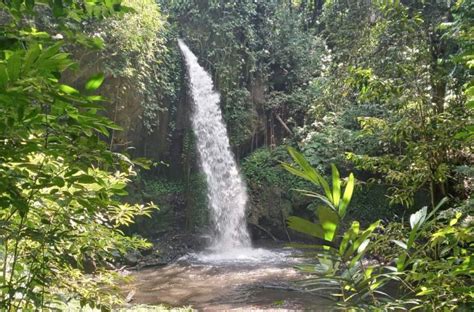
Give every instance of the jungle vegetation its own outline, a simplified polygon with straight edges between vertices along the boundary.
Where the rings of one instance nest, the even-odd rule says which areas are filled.
[[[70,302],[106,311],[124,302],[116,288],[118,275],[109,267],[129,251],[151,246],[143,237],[156,235],[153,231],[203,232],[208,224],[204,181],[199,173],[186,103],[185,76],[175,39],[183,37],[211,73],[222,96],[221,104],[234,152],[240,163],[250,194],[249,223],[265,230],[280,240],[296,242],[301,232],[317,242],[307,248],[316,265],[301,268],[314,276],[302,286],[332,299],[344,309],[377,310],[420,309],[431,311],[471,310],[474,298],[473,270],[473,178],[474,40],[474,4],[467,0],[238,0],[0,0],[0,311],[60,310]],[[393,282],[401,289],[399,294],[387,294],[384,287]]]

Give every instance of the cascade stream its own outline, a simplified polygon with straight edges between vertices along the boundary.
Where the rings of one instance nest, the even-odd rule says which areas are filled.
[[[265,309],[288,311],[311,310],[326,311],[328,307],[324,300],[315,300],[313,295],[305,292],[293,291],[295,286],[291,282],[302,278],[303,274],[295,269],[294,265],[301,264],[301,258],[293,257],[302,254],[291,248],[287,248],[278,243],[268,244],[255,243],[258,247],[253,247],[247,230],[245,213],[247,204],[247,192],[230,148],[229,140],[219,104],[220,96],[214,89],[211,77],[198,63],[198,59],[180,39],[179,44],[187,65],[189,89],[193,98],[192,125],[195,134],[200,163],[207,180],[209,206],[213,228],[211,244],[207,250],[190,253],[167,265],[160,268],[152,268],[134,273],[136,283],[128,286],[128,292],[133,290],[136,303],[154,304],[163,303],[174,306],[191,305],[198,310],[207,311],[249,311]]]
[[[181,39],[179,45],[186,62],[189,78],[189,86],[193,100],[192,123],[197,142],[197,148],[201,166],[207,180],[209,205],[214,231],[212,239],[212,249],[219,251],[224,251],[236,248],[251,247],[250,239],[247,229],[245,212],[247,204],[247,193],[229,144],[229,139],[220,108],[220,94],[214,90],[212,78],[199,64],[197,58]]]

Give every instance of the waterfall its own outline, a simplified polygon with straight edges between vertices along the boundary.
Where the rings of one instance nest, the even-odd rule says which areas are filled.
[[[219,104],[220,96],[214,89],[212,78],[199,64],[197,58],[181,39],[179,41],[179,46],[184,56],[189,76],[189,86],[193,100],[192,123],[193,130],[196,137],[198,153],[202,169],[206,177],[208,189],[208,199],[212,224],[214,228],[211,247],[217,251],[223,251],[241,247],[250,247],[250,240],[246,225],[246,219],[245,212],[247,204],[247,193],[229,144],[229,140]]]

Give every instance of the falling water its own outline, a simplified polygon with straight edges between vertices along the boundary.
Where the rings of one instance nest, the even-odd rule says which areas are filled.
[[[193,99],[192,125],[197,141],[197,148],[202,168],[206,177],[208,188],[208,197],[214,231],[212,242],[212,248],[217,251],[223,252],[238,248],[250,247],[250,240],[246,225],[245,213],[247,202],[247,196],[246,189],[238,170],[237,165],[230,148],[229,140],[219,104],[220,100],[219,94],[215,91],[211,77],[198,63],[197,58],[180,39],[178,43],[186,61],[189,77],[189,84]]]

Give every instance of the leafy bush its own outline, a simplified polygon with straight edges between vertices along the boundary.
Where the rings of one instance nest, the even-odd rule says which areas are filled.
[[[167,109],[166,100],[176,100],[176,94],[179,89],[179,76],[180,65],[179,54],[175,48],[169,48],[169,41],[175,40],[175,35],[169,28],[165,17],[161,12],[157,2],[152,0],[123,0],[123,4],[130,9],[123,14],[114,16],[106,20],[89,22],[86,26],[86,31],[94,38],[99,38],[105,42],[105,48],[101,51],[99,56],[101,69],[110,77],[121,79],[120,88],[116,91],[120,94],[114,96],[115,105],[115,111],[119,111],[122,104],[117,97],[128,92],[136,92],[139,96],[143,113],[141,117],[146,130],[150,133],[157,129],[159,118],[159,113]],[[87,54],[82,52],[82,57]]]
[[[354,132],[336,125],[330,125],[329,123],[324,125],[321,123],[319,126],[313,125],[312,130],[307,132],[301,143],[303,153],[306,157],[311,165],[321,171],[322,171],[331,163],[345,164],[344,153],[352,148]]]
[[[156,173],[148,172],[144,172],[139,174],[127,188],[129,195],[125,198],[128,202],[142,204],[142,203],[151,202],[155,203],[160,209],[153,212],[151,218],[145,217],[137,217],[135,223],[127,228],[127,233],[132,234],[139,234],[145,237],[156,237],[161,234],[168,232],[180,231],[199,232],[204,230],[209,224],[209,214],[207,194],[207,185],[205,177],[199,173],[191,174],[186,180],[178,179],[173,179]]]
[[[466,153],[472,140],[470,121],[472,114],[468,106],[469,99],[468,90],[472,80],[465,67],[472,57],[472,49],[467,48],[472,43],[467,26],[472,20],[473,6],[466,1],[461,0],[455,2],[377,1],[328,2],[321,17],[330,50],[329,57],[331,61],[324,76],[315,79],[317,96],[312,109],[321,128],[333,128],[332,123],[325,121],[325,116],[332,112],[341,115],[358,107],[371,108],[359,111],[358,118],[362,131],[358,131],[357,139],[363,148],[345,150],[350,153],[348,158],[358,169],[371,172],[390,186],[390,203],[413,207],[415,194],[421,191],[430,191],[432,208],[442,197],[450,195],[459,196],[451,187],[454,183],[451,178],[457,165],[466,162]],[[338,152],[334,157],[342,157]]]
[[[374,268],[367,268],[362,261],[374,232],[379,226],[379,221],[372,224],[365,230],[361,230],[359,222],[353,221],[348,230],[341,234],[342,221],[346,215],[355,187],[355,180],[354,175],[350,174],[344,191],[342,191],[342,181],[336,167],[332,164],[332,182],[331,186],[309,163],[302,154],[289,147],[289,152],[298,167],[288,164],[283,164],[284,168],[293,174],[309,181],[314,185],[322,188],[325,193],[321,194],[306,190],[298,190],[304,195],[316,199],[323,203],[314,210],[318,222],[314,223],[301,218],[292,216],[288,218],[288,225],[292,229],[319,239],[320,243],[315,245],[302,246],[311,250],[318,260],[318,265],[305,265],[299,267],[304,271],[314,273],[318,276],[302,282],[303,286],[311,291],[325,291],[342,300],[343,303],[358,303],[365,300],[367,296],[374,297],[382,283],[375,283],[370,279]]]
[[[284,147],[279,147],[272,151],[265,148],[258,149],[242,161],[242,171],[247,180],[248,185],[252,188],[255,187],[274,186],[281,187],[286,187],[291,184],[291,179],[298,181],[285,172],[279,165],[281,161],[287,160],[287,155],[284,151]]]
[[[457,210],[437,214],[438,210],[447,200],[442,201],[429,213],[426,206],[409,217],[409,226],[393,223],[385,227],[385,232],[381,232],[380,221],[373,223],[365,230],[361,230],[358,222],[354,221],[346,232],[338,234],[339,224],[346,211],[348,201],[344,199],[336,205],[341,195],[341,181],[334,166],[333,168],[332,189],[327,181],[295,150],[289,149],[290,153],[300,168],[285,164],[285,168],[295,175],[311,181],[325,190],[324,195],[303,190],[303,194],[314,197],[324,204],[317,210],[318,224],[296,217],[289,217],[289,226],[293,229],[320,239],[320,244],[299,246],[311,250],[311,255],[317,260],[317,265],[303,265],[301,269],[315,276],[301,282],[304,287],[318,294],[326,294],[334,299],[345,308],[365,310],[380,310],[421,309],[430,311],[445,310],[451,311],[460,308],[468,309],[474,299],[472,257],[474,249],[474,221],[467,211]],[[393,280],[401,290],[396,299],[383,290]],[[367,253],[381,257],[387,264],[381,264],[364,258]],[[353,182],[348,181],[347,190]]]
[[[209,210],[208,205],[207,188],[207,184],[205,176],[201,173],[197,173],[190,176],[187,187],[187,201],[186,226],[187,230],[196,231],[202,231],[207,228],[210,224]]]
[[[94,75],[84,86],[84,94],[60,81],[63,72],[77,66],[63,48],[66,43],[85,41],[84,36],[74,31],[83,20],[98,17],[103,18],[120,10],[120,1],[90,1],[39,1],[45,13],[53,16],[59,28],[68,36],[62,40],[22,22],[38,12],[34,1],[0,1],[0,11],[9,18],[7,23],[1,24],[2,42],[0,57],[0,154],[0,286],[0,309],[28,311],[52,309],[56,302],[64,302],[73,298],[79,300],[82,306],[87,305],[107,310],[120,299],[112,287],[116,274],[104,269],[105,263],[114,259],[117,253],[125,253],[130,249],[148,246],[143,239],[124,236],[120,228],[131,223],[135,215],[148,215],[153,207],[149,205],[130,205],[119,201],[119,197],[127,194],[124,188],[134,174],[135,164],[124,155],[112,153],[101,139],[119,128],[98,112],[102,109],[102,97],[90,94],[100,86],[104,78],[102,74]]]
[[[242,172],[248,187],[251,207],[249,217],[249,222],[268,227],[267,230],[277,230],[271,232],[277,236],[283,238],[282,234],[285,229],[285,219],[291,214],[297,213],[305,216],[308,212],[306,208],[310,202],[302,196],[295,192],[288,194],[283,191],[287,188],[302,188],[308,185],[308,183],[297,178],[286,172],[280,165],[281,162],[288,160],[288,155],[283,147],[278,147],[272,151],[265,148],[256,150],[242,161]]]

